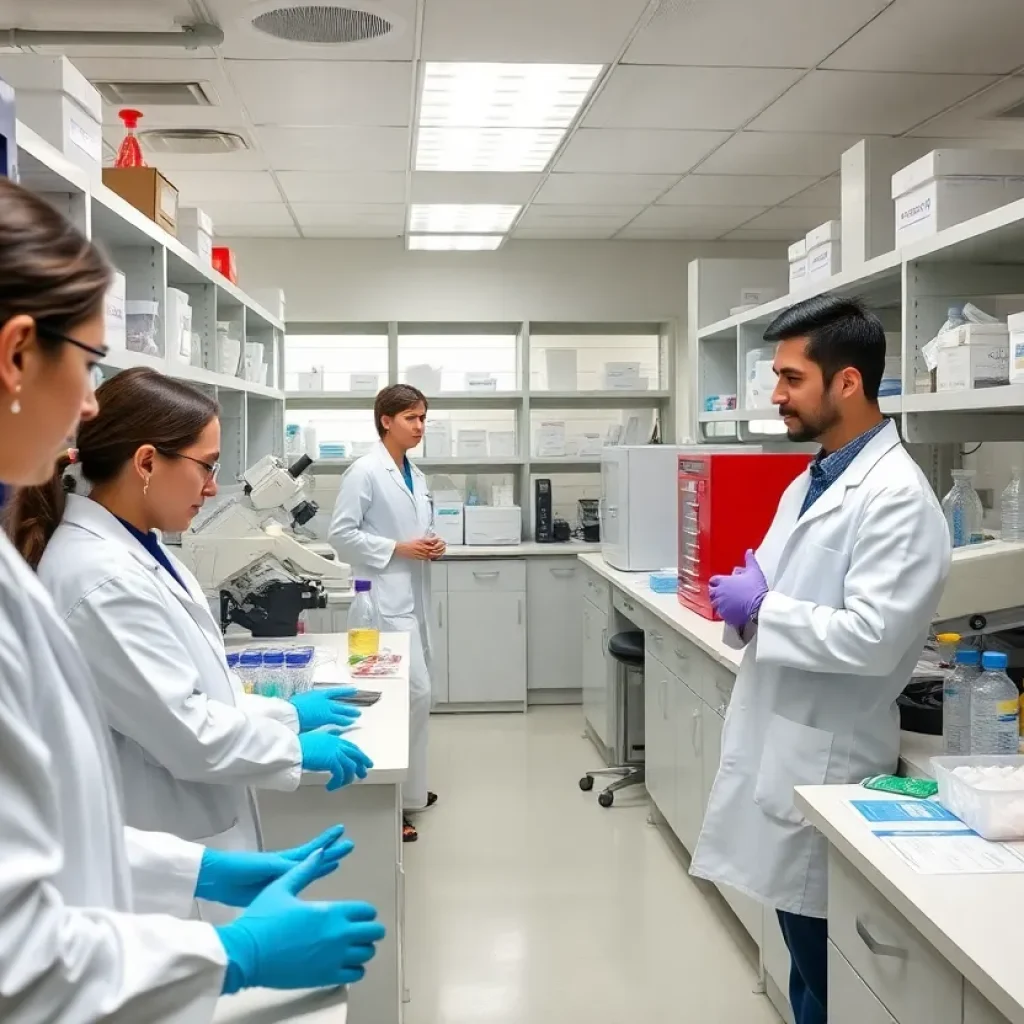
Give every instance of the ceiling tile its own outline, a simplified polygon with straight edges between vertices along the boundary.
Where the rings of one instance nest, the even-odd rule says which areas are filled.
[[[743,204],[773,206],[818,181],[817,177],[801,175],[788,176],[758,175],[706,175],[698,172],[687,176],[659,200],[663,204],[694,205],[730,205]]]
[[[234,152],[207,154],[196,154],[156,153],[148,146],[144,134],[140,139],[148,163],[166,172],[173,182],[175,171],[256,171],[269,169],[269,160],[250,129],[237,125],[227,125],[217,124],[216,128],[225,132],[239,135],[250,143],[251,148]],[[121,126],[106,125],[102,128],[104,143],[110,147],[111,161],[125,134]]]
[[[271,165],[275,170],[324,170],[341,171],[404,170],[408,162],[409,129],[390,127],[341,127],[323,128],[259,127],[253,131],[268,154]]]
[[[839,207],[789,207],[781,206],[770,210],[744,224],[743,228],[773,230],[778,229],[792,232],[790,240],[831,219],[838,219],[840,212]]]
[[[521,239],[550,240],[563,240],[610,239],[617,231],[619,227],[609,224],[566,224],[568,225],[551,226],[539,225],[519,227],[513,232],[511,237]]]
[[[307,238],[348,238],[352,239],[385,238],[399,238],[404,232],[403,226],[396,228],[391,226],[371,225],[339,226],[322,225],[315,227],[302,228],[303,236]]]
[[[338,203],[403,203],[405,194],[405,174],[390,172],[350,172],[344,173],[284,171],[277,174],[277,178],[285,192],[289,202]]]
[[[789,207],[831,207],[838,210],[841,202],[841,184],[839,175],[834,175],[792,196],[781,205]]]
[[[182,202],[203,204],[216,202],[261,203],[281,203],[281,196],[270,173],[261,172],[207,171],[181,171],[174,172],[172,182],[178,190]]]
[[[678,174],[604,174],[562,173],[554,172],[546,179],[535,199],[533,204],[598,204],[603,203],[626,204],[636,203],[645,205],[655,200],[677,180]]]
[[[387,0],[383,5],[395,26],[395,30],[379,39],[341,45],[297,43],[276,39],[254,28],[251,23],[252,0],[205,0],[225,34],[225,39],[219,50],[224,57],[287,61],[304,60],[338,61],[411,60],[413,56],[416,0]]]
[[[580,129],[571,138],[556,165],[558,172],[587,171],[634,174],[653,173],[684,173],[715,147],[729,138],[728,132],[631,130],[619,129]]]
[[[587,127],[690,129],[738,129],[767,106],[799,78],[802,72],[782,69],[634,66],[617,67],[582,123]]]
[[[783,228],[777,229],[750,229],[743,227],[730,232],[722,237],[722,241],[747,241],[751,242],[764,241],[776,241],[787,244],[794,241],[794,235],[792,230]]]
[[[220,245],[221,238],[242,237],[265,238],[300,238],[299,231],[294,225],[289,226],[279,225],[237,225],[217,237]],[[242,269],[244,275],[244,265]]]
[[[690,65],[724,65],[742,67],[812,67],[826,57],[887,4],[890,0],[845,0],[829,3],[818,0],[687,0],[682,3],[665,4],[627,50],[625,60],[630,63]]]
[[[307,125],[328,126],[340,125],[407,126],[410,122],[412,64],[393,62],[292,61],[284,64],[276,61],[231,61],[227,62],[229,76],[253,121],[262,125],[299,126]]]
[[[826,68],[870,71],[943,72],[955,71],[961,74],[1008,74],[1022,63],[1021,35],[1024,30],[1024,8],[1019,0],[972,0],[971,4],[959,0],[898,0],[824,62]]]
[[[404,229],[406,212],[404,204],[349,204],[327,203],[292,203],[291,208],[304,231],[309,227],[358,226]]]
[[[422,58],[427,60],[462,61],[585,63],[611,63],[647,4],[646,0],[528,0],[430,0],[425,6],[422,48]]]
[[[616,235],[617,240],[681,241],[710,241],[718,238],[723,234],[720,230],[709,228],[697,228],[685,226],[665,227],[641,227],[631,224]]]
[[[1024,146],[1024,132],[1020,119],[998,119],[999,113],[1024,101],[1024,78],[1014,77],[1000,82],[996,86],[925,123],[913,132],[913,136],[958,139],[985,139],[998,141],[1000,147],[1015,148]]]
[[[785,131],[826,132],[838,125],[851,132],[896,135],[909,130],[922,121],[995,81],[992,77],[954,74],[936,75],[839,71],[814,71],[801,80],[784,96],[751,123],[750,128],[757,131]]]
[[[727,174],[758,173],[768,175],[815,175],[821,177],[832,174],[839,169],[842,153],[860,140],[863,136],[857,135],[752,132],[747,130],[734,136],[699,166],[700,174]]]
[[[412,202],[431,203],[476,203],[521,204],[527,202],[542,179],[542,174],[524,173],[447,172],[423,172],[413,172],[411,190]]]
[[[588,224],[596,226],[609,225],[620,227],[638,215],[643,209],[642,205],[626,206],[587,206],[570,204],[568,205],[539,205],[529,207],[523,214],[519,223],[525,227],[548,227],[582,225]]]
[[[716,230],[721,233],[735,228],[763,212],[765,208],[761,206],[679,206],[655,205],[644,210],[632,224],[639,228],[659,228],[682,227],[706,230]]]
[[[273,203],[265,202],[213,202],[207,201],[202,204],[203,210],[212,218],[216,232],[221,233],[234,227],[255,225],[270,226],[289,226],[295,223],[284,202]]]

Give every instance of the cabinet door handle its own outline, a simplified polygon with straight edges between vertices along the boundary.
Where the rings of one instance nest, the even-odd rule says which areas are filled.
[[[623,600],[623,606],[627,611],[632,612],[635,610],[634,606],[627,600]]]
[[[522,599],[519,599],[517,603],[517,624],[522,626],[523,616],[523,604]]]
[[[674,649],[675,654],[680,660],[684,661],[688,660],[689,655],[677,646]]]
[[[550,567],[549,572],[554,575],[560,577],[565,577],[574,576],[576,571],[575,568],[560,568]]]
[[[500,574],[500,571],[484,572],[473,571],[474,578],[479,579],[489,579],[498,578]]]
[[[438,627],[443,629],[443,606],[439,602],[437,609]]]
[[[871,935],[860,916],[856,917],[856,932],[873,955],[890,957],[900,959],[907,959],[909,953],[901,947],[879,942]]]
[[[701,754],[700,729],[700,725],[701,713],[698,707],[692,713],[692,724],[691,743],[695,754]]]
[[[663,642],[664,638],[662,634],[653,631],[649,634],[652,641],[659,644]]]

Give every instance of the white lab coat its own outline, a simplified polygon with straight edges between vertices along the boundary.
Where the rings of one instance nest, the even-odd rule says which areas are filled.
[[[0,533],[0,826],[0,1019],[6,1024],[91,1024],[97,1022],[188,1024],[212,1019],[227,960],[214,928],[204,923],[137,911],[167,910],[184,916],[191,905],[202,849],[167,835],[142,835],[123,827],[114,754],[93,680],[70,634],[55,613],[47,593],[5,537]]]
[[[354,578],[369,579],[380,611],[383,631],[410,632],[410,768],[402,791],[406,809],[420,809],[427,801],[427,751],[431,688],[429,674],[430,643],[429,622],[430,590],[430,562],[394,557],[396,542],[423,538],[431,527],[431,501],[423,473],[413,465],[412,470],[414,492],[410,492],[402,473],[382,443],[378,443],[373,451],[358,459],[343,476],[328,536],[340,559],[350,564]]]
[[[756,554],[769,586],[740,667],[725,721],[721,761],[690,870],[696,875],[735,887],[776,908],[811,917],[827,917],[827,843],[795,807],[793,788],[802,785],[855,783],[870,775],[897,771],[900,720],[895,701],[908,682],[921,652],[950,567],[950,539],[943,515],[928,482],[902,446],[891,422],[872,438],[844,472],[801,517],[800,509],[810,481],[807,471],[787,488],[772,524]],[[727,638],[742,646],[735,632],[727,629]]]
[[[99,688],[123,776],[126,821],[139,829],[167,832],[223,850],[260,846],[259,820],[250,786],[287,791],[297,788],[302,773],[297,716],[289,702],[246,694],[227,666],[222,636],[199,584],[178,559],[168,556],[189,591],[185,590],[111,513],[89,498],[69,494],[65,514],[40,563],[38,574],[78,643]]]

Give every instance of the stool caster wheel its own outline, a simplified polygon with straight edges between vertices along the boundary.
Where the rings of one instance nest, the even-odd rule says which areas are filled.
[[[582,791],[587,792],[593,789],[594,783],[594,779],[590,776],[584,776],[579,781],[579,787]]]
[[[602,791],[598,796],[598,802],[600,806],[607,808],[612,806],[614,799],[614,795],[612,792]]]

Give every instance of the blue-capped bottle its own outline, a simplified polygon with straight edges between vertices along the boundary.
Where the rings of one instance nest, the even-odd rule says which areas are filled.
[[[1005,671],[1008,663],[1007,655],[1000,652],[987,651],[982,656],[983,673],[974,681],[970,701],[971,741],[970,755],[1012,755],[1018,753],[1019,723],[1019,705],[1017,688]]]
[[[943,690],[942,716],[944,751],[945,755],[966,755],[971,753],[970,741],[971,731],[970,704],[973,686],[980,674],[981,652],[974,648],[960,648],[955,655],[955,665],[946,678]]]

